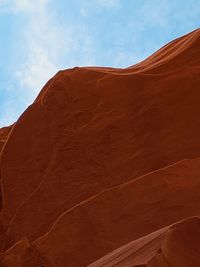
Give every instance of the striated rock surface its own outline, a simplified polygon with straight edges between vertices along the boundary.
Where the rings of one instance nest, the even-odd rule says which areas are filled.
[[[0,143],[1,155],[0,162],[1,184],[0,242],[0,262],[3,267],[23,266],[70,267],[103,266],[104,259],[108,266],[191,267],[199,264],[196,252],[192,253],[198,238],[199,222],[200,206],[200,57],[200,29],[173,41],[139,64],[123,69],[93,67],[75,68],[58,72],[43,88],[35,101],[22,115],[13,127],[0,129]],[[127,246],[133,251],[127,265],[124,262]],[[114,258],[120,259],[122,253],[123,263],[107,263]],[[191,253],[191,265],[189,259],[183,253]],[[181,220],[185,222],[169,226]],[[185,236],[188,244],[181,238]],[[165,263],[166,256],[170,264]],[[153,245],[149,244],[151,237]],[[107,254],[103,259],[97,260]],[[134,252],[139,249],[139,254]]]
[[[120,267],[177,267],[196,266],[200,266],[200,257],[199,259],[200,249],[199,245],[200,239],[200,217],[194,217],[185,220],[174,225],[167,227],[161,229],[146,236],[131,242],[128,244],[110,253],[106,256],[100,259],[94,263],[89,265],[88,267],[113,267],[111,266]]]

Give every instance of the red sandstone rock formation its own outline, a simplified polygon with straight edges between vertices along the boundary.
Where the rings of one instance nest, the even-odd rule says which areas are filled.
[[[0,130],[1,150],[0,162],[2,205],[0,216],[0,232],[1,248],[0,260],[3,267],[33,266],[58,267],[85,267],[113,250],[124,252],[125,244],[132,242],[135,250],[141,243],[141,237],[148,242],[149,235],[160,229],[192,216],[198,216],[200,212],[200,89],[200,29],[173,41],[162,48],[146,60],[127,69],[101,68],[94,67],[76,68],[58,72],[44,87],[35,101],[22,115],[13,127]],[[197,267],[200,259],[191,253],[191,265],[180,251],[189,251],[195,248],[199,225],[198,219],[191,219],[164,230],[165,236],[153,249],[143,241],[139,264],[133,253],[129,266],[167,267],[163,259],[166,255],[172,267]],[[184,233],[191,244],[184,243],[181,235],[176,235],[185,223]],[[176,263],[176,254],[165,254],[174,246],[180,260]],[[175,246],[167,242],[171,230]],[[167,247],[163,253],[162,246]],[[109,259],[109,255],[102,259]]]

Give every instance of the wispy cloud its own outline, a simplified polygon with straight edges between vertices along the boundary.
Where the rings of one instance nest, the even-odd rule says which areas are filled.
[[[60,24],[58,14],[53,10],[52,1],[46,0],[5,0],[4,2],[0,2],[4,7],[5,10],[23,18],[23,23],[21,23],[21,28],[18,34],[19,40],[15,48],[15,52],[17,60],[13,61],[13,72],[11,76],[16,87],[14,95],[12,92],[8,92],[9,98],[8,102],[4,107],[4,119],[2,123],[6,120],[9,123],[14,120],[12,115],[8,117],[6,114],[11,113],[9,114],[19,113],[15,104],[16,96],[20,98],[23,103],[22,105],[27,106],[33,101],[42,87],[62,66],[66,68],[78,63],[79,61],[79,65],[95,64],[95,60],[92,54],[92,41],[86,29],[81,25],[77,26],[69,23],[67,24]],[[77,57],[80,59],[76,61]]]
[[[23,12],[28,15],[27,24],[23,29],[23,41],[22,39],[23,54],[25,61],[20,64],[18,69],[16,72],[16,76],[18,79],[22,88],[26,88],[29,92],[35,94],[42,86],[58,69],[59,51],[61,51],[63,43],[62,36],[62,30],[53,24],[54,18],[52,18],[50,13],[48,13],[48,0],[32,1],[24,0],[22,1],[16,1],[17,3],[15,7],[17,12]]]
[[[39,11],[40,13],[45,8],[48,2],[48,0],[36,0],[32,1],[28,0],[10,0],[14,3],[12,3],[12,8],[14,12],[27,12],[31,13]]]

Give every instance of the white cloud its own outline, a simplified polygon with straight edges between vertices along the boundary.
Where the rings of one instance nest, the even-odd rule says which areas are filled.
[[[53,24],[55,19],[48,10],[48,4],[49,0],[8,0],[3,3],[6,10],[13,13],[23,15],[24,20],[19,33],[15,54],[22,58],[22,62],[13,62],[13,68],[15,71],[14,75],[21,87],[20,93],[24,93],[27,100],[27,102],[33,99],[46,81],[57,71],[60,47],[63,43],[62,30]]]
[[[61,30],[52,24],[52,21],[47,9],[48,1],[46,0],[35,1],[21,0],[16,1],[15,11],[28,13],[29,19],[28,17],[27,25],[24,26],[23,33],[22,47],[23,49],[23,57],[25,58],[25,62],[22,62],[16,72],[16,76],[18,79],[22,88],[29,90],[29,94],[33,94],[35,96],[38,91],[47,80],[56,72],[58,68],[59,52],[61,48],[62,42],[62,34]]]
[[[4,7],[4,11],[10,11],[14,13],[23,12],[31,12],[29,13],[35,12],[39,10],[39,11],[43,8],[44,8],[47,3],[50,0],[33,0],[35,1],[27,0],[0,0],[0,5]]]
[[[35,1],[27,0],[13,0],[13,4],[12,7],[15,12],[30,12],[30,13],[38,11],[40,12],[44,9],[48,2],[48,0],[33,0]]]
[[[92,50],[92,40],[83,27],[70,24],[66,25],[60,25],[57,21],[58,15],[52,11],[52,7],[49,9],[49,0],[13,0],[12,6],[10,7],[10,11],[16,13],[24,13],[27,23],[22,26],[20,34],[20,51],[21,55],[24,60],[17,65],[17,69],[15,72],[15,76],[24,92],[26,101],[30,103],[35,97],[44,84],[61,68],[63,58],[67,59],[64,68],[66,68],[77,63],[74,59],[79,54],[79,66],[80,65],[94,64],[94,57],[90,54]],[[18,45],[15,49],[18,50]],[[78,53],[81,51],[82,55]]]
[[[18,105],[26,107],[33,101],[43,86],[59,69],[71,67],[78,64],[79,65],[95,65],[95,59],[93,55],[93,48],[92,39],[83,25],[75,25],[66,21],[63,23],[59,23],[59,16],[53,8],[54,1],[48,0],[4,0],[4,2],[0,1],[0,5],[4,6],[4,11],[13,13],[21,18],[23,22],[20,22],[20,30],[15,34],[18,34],[16,41],[15,52],[16,59],[13,59],[12,66],[13,73],[11,73],[12,78],[10,82],[12,83],[11,87],[14,92],[9,90],[7,94],[8,96],[8,104],[5,105],[4,110],[4,119],[0,121],[0,124],[7,121],[9,123],[19,116],[19,109],[15,108]]]

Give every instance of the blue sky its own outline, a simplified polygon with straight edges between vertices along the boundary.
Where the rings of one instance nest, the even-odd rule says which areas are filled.
[[[47,80],[59,70],[77,66],[91,65],[121,67],[126,67],[142,60],[171,40],[200,27],[200,0],[79,0],[0,0],[0,123],[0,127],[13,123],[34,99]]]

